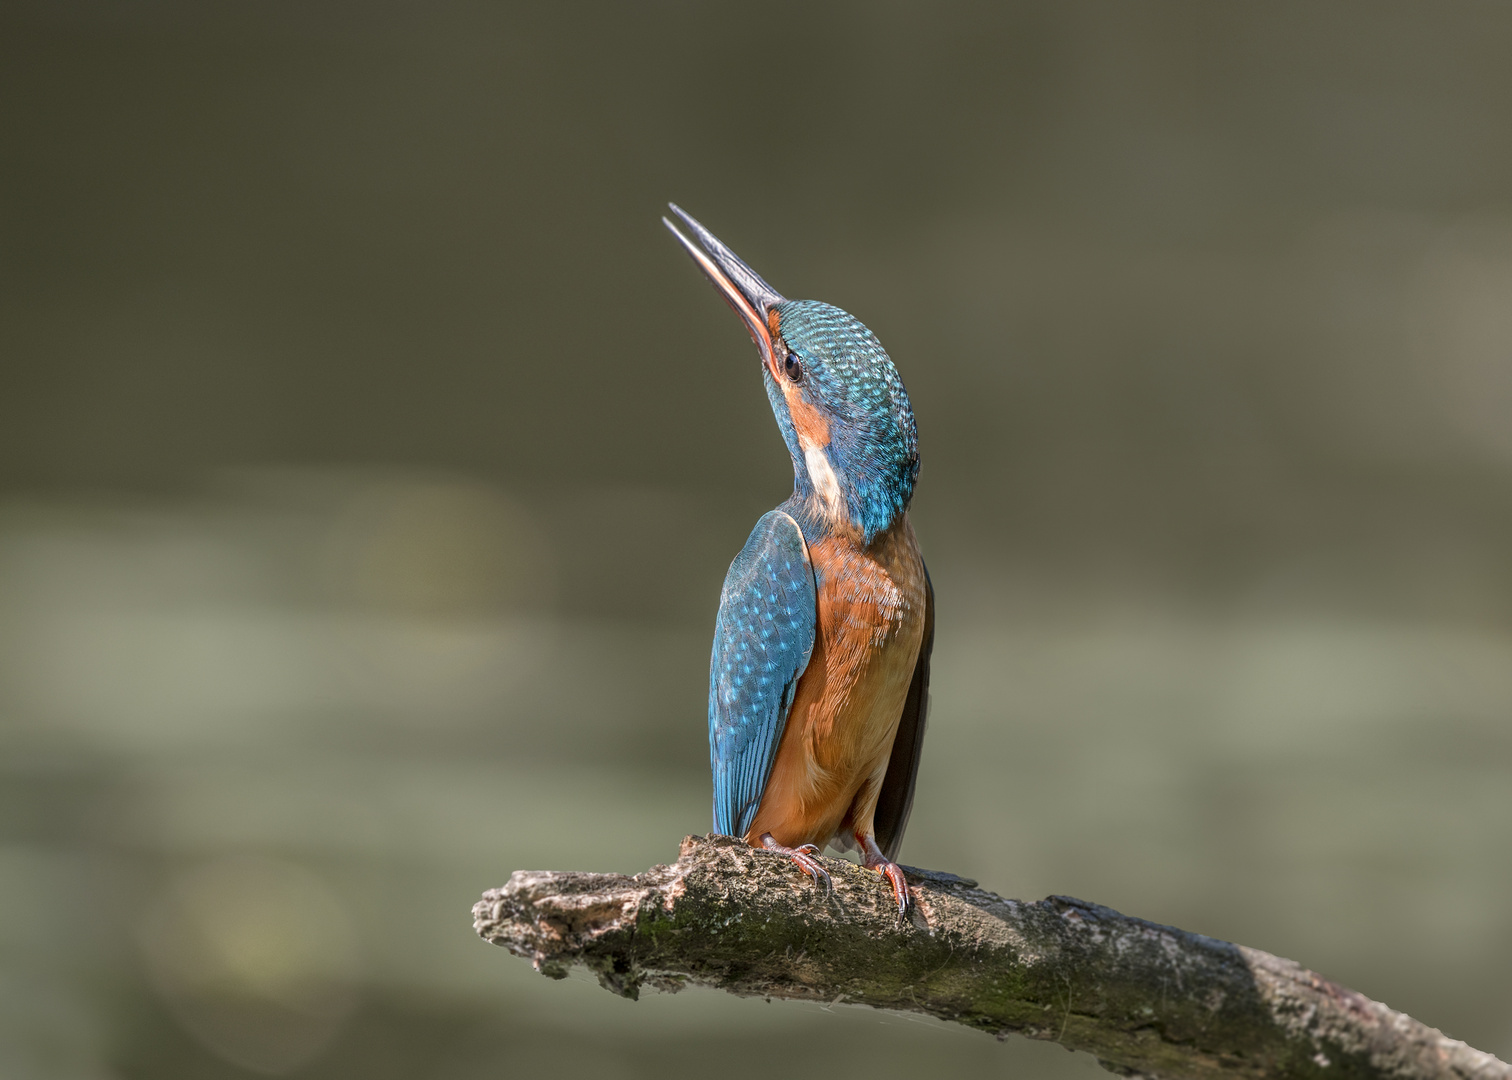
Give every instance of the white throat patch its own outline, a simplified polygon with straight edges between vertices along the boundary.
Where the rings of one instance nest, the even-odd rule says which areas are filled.
[[[829,517],[836,521],[845,521],[847,516],[845,504],[836,475],[823,447],[802,440],[806,466],[815,490],[820,498]]]

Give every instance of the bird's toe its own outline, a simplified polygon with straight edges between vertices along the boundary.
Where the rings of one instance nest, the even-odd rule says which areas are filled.
[[[824,888],[826,895],[833,894],[833,881],[829,874],[818,861],[816,857],[819,853],[818,847],[812,844],[805,844],[792,848],[780,844],[769,832],[761,837],[763,847],[767,850],[786,855],[808,876]]]
[[[908,907],[912,900],[912,891],[906,880],[903,870],[898,864],[890,861],[877,868],[891,883],[900,918],[905,915]]]
[[[906,880],[903,868],[885,856],[877,845],[874,837],[869,834],[857,831],[855,837],[863,855],[863,865],[884,875],[891,885],[900,918],[906,915],[908,907],[912,900],[912,891]]]

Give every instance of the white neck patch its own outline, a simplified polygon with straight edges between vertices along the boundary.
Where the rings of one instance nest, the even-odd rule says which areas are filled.
[[[836,474],[823,447],[801,440],[807,469],[815,490],[819,496],[829,517],[833,520],[842,521],[847,519],[845,503]]]

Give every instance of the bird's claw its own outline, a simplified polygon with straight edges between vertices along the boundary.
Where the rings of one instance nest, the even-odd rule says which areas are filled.
[[[913,899],[912,889],[908,884],[903,870],[898,864],[890,861],[876,868],[887,877],[892,887],[900,919],[906,915],[907,910]]]
[[[790,848],[780,844],[769,834],[764,834],[761,838],[763,846],[767,850],[786,855],[808,876],[824,888],[826,896],[832,895],[834,890],[833,882],[829,874],[814,857],[820,855],[820,849],[814,844],[802,844],[795,848]]]
[[[811,854],[795,850],[790,856],[793,862],[818,884],[822,885],[826,896],[832,895],[834,891],[833,881],[830,875]]]
[[[877,845],[874,838],[866,834],[858,833],[856,839],[863,855],[863,865],[884,875],[891,884],[900,919],[904,918],[913,896],[912,889],[908,884],[902,867],[885,856]]]

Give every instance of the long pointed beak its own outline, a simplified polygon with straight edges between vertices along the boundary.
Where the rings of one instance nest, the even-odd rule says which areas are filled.
[[[774,309],[785,300],[743,261],[696,220],[676,205],[669,203],[671,209],[692,231],[699,242],[696,246],[665,216],[663,222],[720,292],[728,304],[741,318],[761,353],[763,361],[776,377],[779,372],[772,339],[776,331]]]

